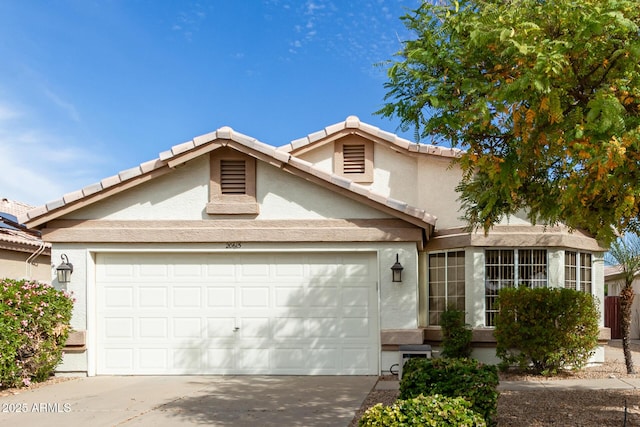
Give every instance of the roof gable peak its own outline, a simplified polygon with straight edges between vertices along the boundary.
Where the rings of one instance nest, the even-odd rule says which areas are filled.
[[[382,130],[375,126],[363,122],[356,116],[353,115],[348,117],[343,121],[330,125],[319,131],[311,133],[304,137],[292,141],[291,143],[278,147],[279,151],[290,153],[294,156],[334,141],[347,135],[355,134],[374,141],[383,144],[412,153],[419,153],[439,156],[451,158],[459,157],[463,150],[459,149],[439,146],[431,144],[419,144],[400,137],[393,133]]]

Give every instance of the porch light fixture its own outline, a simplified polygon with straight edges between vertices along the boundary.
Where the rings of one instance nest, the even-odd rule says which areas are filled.
[[[402,282],[402,275],[403,267],[399,262],[399,257],[397,253],[396,255],[396,261],[392,267],[391,266],[392,274],[392,282]]]
[[[70,281],[71,275],[73,271],[73,265],[68,261],[68,257],[64,254],[61,255],[62,263],[56,268],[57,274],[57,279],[59,283],[69,283]]]

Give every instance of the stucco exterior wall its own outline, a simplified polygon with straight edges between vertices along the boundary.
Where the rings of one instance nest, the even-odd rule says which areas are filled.
[[[459,211],[460,203],[458,200],[459,194],[454,190],[461,180],[461,172],[457,166],[451,167],[451,159],[434,156],[424,156],[419,158],[416,186],[419,191],[418,205],[423,207],[438,218],[436,225],[437,230],[441,230],[456,227],[460,227],[465,225],[460,219],[461,214]]]
[[[323,188],[287,173],[265,163],[259,162],[257,166],[257,199],[260,206],[260,213],[256,219],[315,219],[390,218],[390,216],[340,195],[330,190]]]
[[[9,278],[18,280],[23,279],[30,279],[45,283],[51,283],[52,266],[50,257],[45,255],[41,255],[36,258],[34,263],[28,264],[25,262],[31,255],[30,253],[0,249],[0,277],[5,278]]]
[[[209,198],[209,165],[208,156],[203,156],[185,164],[171,173],[161,176],[149,182],[67,215],[64,219],[144,220],[197,220],[221,218],[206,214],[205,208]],[[265,163],[257,161],[256,182],[256,198],[260,206],[260,212],[254,219],[314,219],[389,218],[390,216],[339,194],[306,181]]]

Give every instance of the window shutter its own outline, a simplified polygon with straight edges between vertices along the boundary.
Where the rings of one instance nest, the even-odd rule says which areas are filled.
[[[344,144],[343,149],[343,174],[360,174],[365,173],[365,144]]]
[[[221,160],[220,167],[221,178],[220,182],[222,194],[239,195],[246,194],[246,162],[243,160]]]

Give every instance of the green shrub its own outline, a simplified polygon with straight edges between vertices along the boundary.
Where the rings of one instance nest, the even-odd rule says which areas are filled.
[[[487,426],[482,417],[473,411],[469,402],[462,398],[453,398],[436,395],[427,396],[422,395],[406,400],[399,400],[391,406],[385,406],[378,404],[367,410],[358,423],[360,427],[377,427],[400,426],[404,427],[421,426],[470,426]]]
[[[28,385],[33,381],[42,381],[48,378],[61,360],[63,348],[69,333],[69,322],[72,314],[73,300],[65,292],[59,291],[48,285],[33,281],[5,279],[0,279],[0,351],[0,388],[14,387]]]
[[[403,368],[403,374],[400,384],[400,399],[407,399],[415,397],[421,394],[428,395],[440,394],[449,397],[462,397],[471,403],[473,411],[481,415],[490,425],[497,412],[498,395],[497,388],[499,381],[496,365],[484,365],[474,359],[449,359],[445,358],[435,359],[413,358],[407,361]]]
[[[499,312],[496,317],[494,334],[497,342],[496,355],[502,359],[502,367],[517,366],[523,369],[531,369],[535,374],[553,375],[566,368],[579,369],[585,365],[596,347],[599,333],[598,321],[599,315],[595,299],[588,293],[561,288],[540,288],[530,289],[525,287],[502,289],[498,295]]]
[[[472,348],[471,344],[472,340],[472,331],[469,326],[465,323],[465,312],[454,308],[448,308],[442,313],[441,320],[441,324],[443,339],[443,349],[442,356],[450,358],[468,358],[471,356]]]

